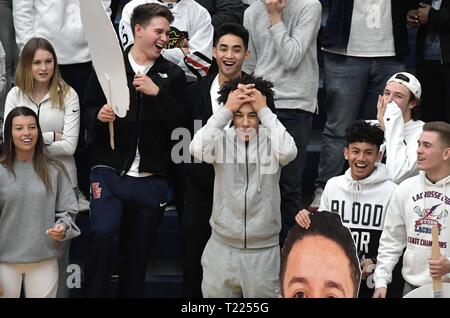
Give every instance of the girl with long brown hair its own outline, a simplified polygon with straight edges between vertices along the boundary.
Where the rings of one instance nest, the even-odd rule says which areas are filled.
[[[22,283],[26,297],[55,297],[58,285],[58,265],[57,258],[64,252],[61,242],[77,236],[81,233],[75,223],[75,216],[77,212],[77,201],[68,176],[63,165],[46,155],[44,149],[45,145],[39,124],[38,118],[34,111],[26,107],[16,107],[8,114],[4,126],[4,154],[0,161],[0,285],[3,289],[3,297],[20,297]]]
[[[18,106],[25,106],[33,110],[38,116],[44,140],[45,147],[49,154],[63,163],[69,174],[73,190],[78,196],[78,188],[77,171],[74,156],[78,141],[80,121],[80,109],[78,95],[71,87],[67,85],[60,75],[56,53],[50,42],[43,38],[32,38],[27,42],[22,51],[16,71],[16,87],[12,88],[8,94],[5,105],[5,118],[11,109]],[[65,282],[68,259],[69,243],[67,243],[64,254],[60,260],[60,282]],[[65,284],[61,284],[58,291],[58,297],[67,297],[69,292]]]

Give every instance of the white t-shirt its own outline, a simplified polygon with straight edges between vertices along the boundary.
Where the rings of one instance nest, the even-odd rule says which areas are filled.
[[[140,154],[138,148],[136,150],[136,155],[132,164],[129,170],[126,175],[134,177],[147,177],[152,175],[152,173],[144,172],[139,172],[140,156]],[[153,65],[153,63],[152,63],[148,65],[140,65],[136,63],[132,56],[131,51],[128,55],[128,58],[131,66],[135,73],[137,73],[146,74],[150,69]],[[138,142],[139,144],[139,139]]]
[[[214,80],[211,86],[210,91],[211,100],[212,108],[212,113],[214,114],[224,107],[224,103],[218,103],[217,100],[219,96],[220,85],[219,82],[219,75],[217,75]],[[227,129],[230,127],[231,119],[230,122],[226,125],[225,129]]]
[[[346,52],[346,55],[360,57],[384,57],[395,56],[395,51],[393,31],[391,1],[381,0],[355,0],[354,2],[351,25],[349,39]]]
[[[219,104],[217,101],[219,95],[218,91],[220,90],[219,79],[219,75],[217,75],[214,80],[211,86],[210,91],[211,100],[212,108],[212,112],[213,114],[217,112],[222,106],[223,108],[223,104]]]

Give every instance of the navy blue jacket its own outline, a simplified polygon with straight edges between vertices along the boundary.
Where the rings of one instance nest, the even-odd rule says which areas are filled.
[[[436,10],[431,7],[428,17],[428,24],[420,26],[418,30],[416,44],[417,60],[422,60],[423,56],[425,39],[428,32],[428,27],[433,26],[439,33],[440,38],[441,54],[441,63],[450,63],[450,11],[449,0],[442,0],[440,10]],[[411,1],[415,3],[415,8],[417,8],[419,2],[431,2],[429,1]]]
[[[346,49],[348,43],[350,32],[354,0],[329,0],[329,14],[326,25],[324,29],[322,40],[322,47],[330,49]],[[394,42],[396,57],[403,58],[408,55],[409,51],[407,30],[406,25],[406,16],[407,10],[405,0],[391,0],[392,6],[392,17]]]

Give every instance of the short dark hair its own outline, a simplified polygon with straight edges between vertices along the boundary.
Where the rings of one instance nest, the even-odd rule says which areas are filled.
[[[423,131],[436,132],[439,136],[442,142],[446,147],[450,147],[450,124],[442,121],[433,121],[431,122],[426,123],[423,127]]]
[[[384,133],[382,129],[375,125],[369,123],[364,120],[359,120],[349,126],[346,130],[346,144],[348,147],[351,143],[358,142],[365,142],[376,146],[379,151],[381,145],[384,141]]]
[[[421,103],[420,99],[416,98],[414,94],[410,91],[410,94],[409,103],[413,101],[416,101],[416,105],[411,111],[411,118],[414,120],[418,120],[420,119],[422,114],[421,109]]]
[[[242,39],[244,46],[246,50],[248,49],[249,35],[249,33],[247,29],[241,25],[236,23],[225,23],[215,30],[214,35],[214,47],[216,47],[221,37],[229,34],[234,35]]]
[[[273,83],[269,81],[265,80],[261,77],[254,77],[253,75],[243,74],[242,73],[242,77],[227,82],[221,87],[219,91],[218,103],[222,103],[225,104],[228,98],[229,93],[237,89],[239,84],[255,84],[255,88],[263,95],[268,99],[273,99],[274,93],[272,89]]]
[[[281,294],[284,295],[284,286],[283,281],[287,267],[288,257],[295,243],[299,242],[309,236],[322,236],[334,242],[341,247],[349,260],[352,280],[354,289],[354,297],[357,297],[361,275],[360,266],[356,251],[355,243],[348,228],[343,225],[339,214],[337,213],[326,211],[320,211],[310,215],[311,220],[310,227],[307,229],[301,227],[297,224],[291,228],[288,234],[282,250],[280,273]]]
[[[130,22],[132,30],[134,37],[135,30],[135,26],[138,24],[145,28],[150,22],[154,17],[162,17],[167,19],[170,24],[174,21],[174,17],[172,13],[166,6],[155,3],[145,3],[134,8],[131,18]]]

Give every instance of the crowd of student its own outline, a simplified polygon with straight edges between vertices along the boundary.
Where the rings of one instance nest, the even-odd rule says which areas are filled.
[[[406,292],[449,274],[447,215],[450,202],[450,142],[449,1],[433,0],[428,4],[401,0],[327,1],[327,22],[318,41],[323,8],[319,0],[193,1],[130,0],[123,8],[118,33],[122,46],[130,98],[129,110],[124,118],[117,117],[105,97],[93,67],[77,0],[39,1],[0,1],[1,30],[0,41],[0,117],[4,117],[0,188],[0,297],[19,297],[23,280],[25,297],[67,297],[66,272],[71,238],[81,234],[75,223],[76,211],[90,209],[90,224],[83,290],[87,297],[110,297],[109,282],[114,261],[120,260],[119,297],[144,297],[148,253],[155,240],[166,205],[169,186],[175,190],[182,235],[183,291],[185,297],[275,297],[279,295],[301,297],[355,297],[385,297],[395,267],[405,248],[402,269]],[[319,69],[317,47],[324,51],[324,84],[327,121],[324,127],[315,196],[310,206],[303,206],[303,175],[314,116],[318,111]],[[302,272],[308,266],[298,254],[309,251],[305,243],[329,245],[329,240],[352,265],[344,283],[327,281],[325,276]],[[179,127],[189,130],[192,140],[183,150],[190,160],[174,163],[172,132]],[[417,77],[405,71],[405,58],[409,52],[407,25],[417,28]],[[429,260],[432,224],[440,226],[441,259]],[[110,147],[109,122],[114,122],[115,150]],[[344,227],[333,224],[326,211],[339,215]],[[11,75],[18,51],[20,55],[15,70],[15,87],[11,87]],[[101,1],[109,15],[117,1]],[[326,235],[326,223],[337,232]],[[345,160],[349,168],[342,176]],[[279,257],[287,236],[287,247]]]

